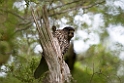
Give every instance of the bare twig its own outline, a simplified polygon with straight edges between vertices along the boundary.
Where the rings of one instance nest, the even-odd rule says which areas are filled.
[[[63,5],[60,5],[51,9],[48,10],[54,10],[58,8],[64,7],[71,4],[78,2],[82,1],[81,0],[77,0],[75,1],[74,1],[67,3]]]
[[[55,14],[51,14],[48,16],[53,16],[63,14],[67,12],[68,12],[79,9],[79,8],[88,9],[93,7],[99,4],[105,3],[105,0],[98,2],[96,2],[87,6],[83,6],[82,7],[83,3],[80,3],[77,7],[73,7],[62,11],[60,12],[56,12]],[[52,8],[55,9],[57,8]],[[58,7],[59,7],[59,6],[58,5]],[[60,5],[60,7],[61,7],[61,6]],[[49,11],[50,11],[50,10],[49,9]]]
[[[104,76],[106,80],[110,80],[111,81],[110,77],[112,76],[116,76],[118,79],[119,83],[122,83],[121,78],[115,74],[110,76],[106,75],[101,71],[97,72],[94,71],[94,62],[93,65],[93,73],[90,79],[90,83],[92,83],[92,81],[95,74],[96,76],[96,74]]]
[[[21,20],[25,20],[26,19],[16,13],[9,10],[8,10],[1,8],[0,7],[0,11],[3,11],[11,14],[21,19]]]
[[[27,24],[25,27],[21,28],[17,28],[15,29],[15,33],[20,31],[29,29],[30,27],[31,25],[32,27],[32,23],[30,22],[28,23]]]
[[[96,2],[87,6],[83,6],[82,8],[84,9],[88,9],[95,6],[99,4],[105,3],[105,0],[104,1]]]
[[[94,69],[94,62],[93,65],[93,73],[90,80],[90,83],[92,83],[92,80],[95,74]]]

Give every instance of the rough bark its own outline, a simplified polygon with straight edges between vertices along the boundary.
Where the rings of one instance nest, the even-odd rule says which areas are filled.
[[[40,40],[42,48],[43,48],[44,53],[44,57],[47,63],[49,71],[48,71],[46,76],[43,82],[44,83],[66,83],[64,82],[69,83],[70,81],[70,76],[71,78],[70,70],[68,66],[63,59],[62,56],[58,42],[58,41],[55,37],[54,39],[50,30],[48,16],[47,11],[45,6],[43,6],[42,10],[42,18],[44,19],[40,19],[43,21],[40,21],[40,24],[36,18],[36,16],[38,16],[39,19],[41,16],[37,14],[37,15],[34,12],[33,7],[32,10],[32,15],[34,19],[34,21],[36,25]]]

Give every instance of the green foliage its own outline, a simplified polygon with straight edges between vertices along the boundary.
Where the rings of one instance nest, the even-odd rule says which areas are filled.
[[[21,6],[23,7],[24,5],[24,9],[20,10],[19,11],[19,7],[14,6],[15,1],[16,2],[22,2],[21,0],[0,0],[0,66],[4,65],[6,67],[3,71],[0,68],[0,72],[5,72],[6,74],[4,77],[0,76],[0,83],[37,83],[41,83],[42,77],[38,80],[34,79],[33,74],[34,70],[35,70],[39,63],[39,59],[40,54],[34,52],[35,47],[38,45],[38,36],[33,21],[31,14],[31,7],[33,7],[35,11],[35,13],[38,12],[42,15],[41,9],[43,5],[46,5],[48,9],[49,17],[51,25],[55,24],[57,26],[61,26],[61,24],[74,26],[77,30],[81,30],[86,31],[87,34],[93,33],[98,34],[100,40],[99,44],[91,45],[90,44],[89,49],[82,53],[78,54],[78,60],[75,64],[75,68],[73,74],[74,79],[79,83],[123,83],[124,81],[124,74],[120,74],[116,73],[121,71],[119,70],[124,67],[123,60],[119,60],[119,55],[123,50],[123,45],[117,42],[117,44],[110,48],[115,48],[113,52],[111,49],[108,49],[108,43],[112,43],[110,42],[106,42],[109,38],[109,32],[105,29],[110,25],[123,25],[124,21],[123,17],[124,15],[124,11],[121,6],[117,6],[116,7],[113,3],[117,1],[117,0],[106,0],[106,2],[94,5],[93,7],[93,4],[101,1],[103,0],[76,0],[78,1],[72,0],[59,0],[61,1],[55,0],[42,0],[44,1],[38,0],[23,0],[26,2]],[[84,14],[91,15],[90,19],[91,23],[91,26],[87,23],[82,21],[82,19],[80,23],[75,23],[74,20],[76,15],[78,15],[83,16]],[[97,29],[92,29],[93,23],[93,17],[91,17],[97,14],[101,14],[101,18],[103,21],[103,25],[99,25],[98,31]],[[90,38],[86,38],[85,40],[84,38],[84,43],[89,43],[87,42],[91,39]],[[82,39],[77,36],[74,40],[78,40]],[[120,0],[119,0],[119,5],[120,5],[124,2]],[[68,22],[63,23],[62,19],[64,19]],[[110,1],[111,4],[108,5],[108,1]],[[10,56],[12,57],[14,58],[10,58]],[[119,12],[116,14],[114,13]],[[19,3],[17,4],[20,5]],[[116,11],[113,10],[115,9]]]
[[[33,75],[34,71],[36,68],[38,64],[39,60],[38,61],[39,58],[35,56],[27,59],[24,59],[24,55],[23,58],[17,57],[13,60],[15,61],[11,63],[11,65],[6,64],[8,65],[6,65],[7,69],[8,70],[4,70],[7,72],[7,76],[5,77],[0,77],[0,82],[5,83],[11,83],[15,81],[17,83],[23,83],[21,82],[26,83],[38,83],[39,80],[42,80],[40,79],[38,80],[34,79]],[[8,80],[5,80],[6,79]]]
[[[117,81],[117,83],[120,83],[120,77],[116,75],[116,71],[117,71],[119,67],[120,61],[118,57],[112,55],[104,50],[104,48],[100,45],[96,46],[98,45],[93,45],[95,46],[91,46],[87,52],[85,57],[81,59],[80,58],[80,62],[76,62],[75,67],[75,71],[74,69],[73,76],[76,81],[77,79],[77,83],[84,83],[82,82],[87,83],[109,83],[109,82],[111,83],[115,81]]]
[[[0,44],[0,52],[1,50],[0,55],[0,65],[1,65],[6,62],[9,58],[9,55],[6,53],[9,53],[11,51],[10,48],[9,44],[5,41],[1,41]]]
[[[13,82],[18,83],[23,83],[21,81],[14,77],[11,77],[9,76],[5,78],[0,78],[0,82],[3,83],[15,83]]]

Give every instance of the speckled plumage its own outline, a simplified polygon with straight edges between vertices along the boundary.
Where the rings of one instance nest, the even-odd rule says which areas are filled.
[[[56,37],[58,40],[62,54],[64,55],[67,51],[69,47],[71,38],[74,36],[74,29],[71,27],[64,27],[66,28],[55,30],[53,33],[53,37]]]
[[[53,32],[52,33],[54,38],[55,36],[58,40],[62,54],[63,55],[66,53],[69,47],[71,38],[74,36],[74,29],[71,27],[64,27],[66,28],[56,30],[56,28],[54,25],[52,28]],[[43,56],[40,61],[40,63],[36,69],[34,73],[35,80],[36,79],[38,79],[42,74],[48,70],[47,64],[45,59]]]

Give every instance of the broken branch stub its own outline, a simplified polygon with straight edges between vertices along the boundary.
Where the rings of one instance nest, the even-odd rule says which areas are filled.
[[[40,25],[39,26],[38,19],[37,21],[33,8],[32,10],[32,14],[34,21],[36,25],[39,36],[39,37],[41,44],[42,47],[44,52],[44,57],[47,63],[49,70],[49,71],[43,81],[43,83],[66,83],[64,82],[69,83],[70,81],[70,75],[71,77],[70,71],[68,66],[65,62],[62,57],[62,55],[59,44],[57,38],[55,38],[53,37],[51,32],[50,30],[48,16],[47,10],[45,6],[43,6],[42,11],[42,13],[43,21],[40,21]],[[38,14],[39,18],[41,17]]]

